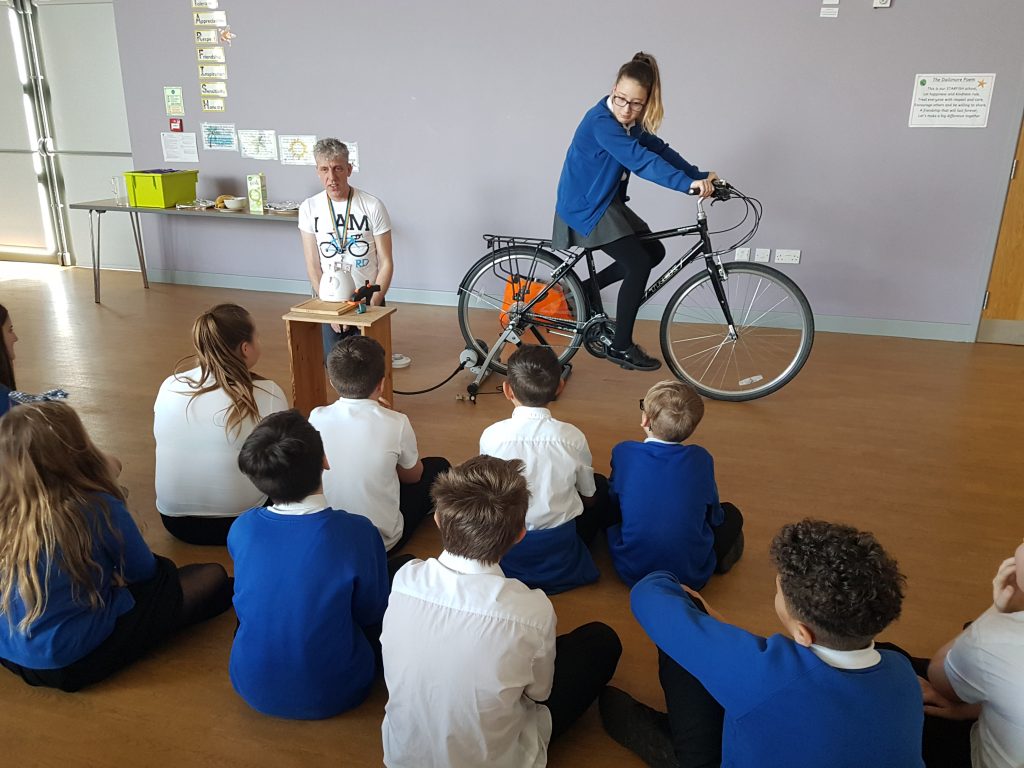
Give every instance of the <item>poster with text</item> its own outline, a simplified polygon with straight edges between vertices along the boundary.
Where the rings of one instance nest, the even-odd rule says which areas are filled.
[[[261,160],[278,160],[278,150],[275,130],[247,130],[241,129],[237,131],[239,141],[241,156],[245,158]]]
[[[170,132],[161,132],[161,141],[164,163],[179,163],[183,162],[194,163],[199,163],[196,133]]]
[[[909,122],[909,127],[955,127],[986,128],[996,74],[984,74],[918,74],[915,79]]]
[[[280,160],[283,165],[315,165],[312,151],[317,139],[316,135],[280,135],[278,139],[280,152]]]
[[[201,123],[202,139],[203,150],[228,151],[238,151],[237,135],[234,124],[220,123]]]

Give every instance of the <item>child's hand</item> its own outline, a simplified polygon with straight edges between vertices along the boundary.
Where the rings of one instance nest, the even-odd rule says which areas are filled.
[[[951,720],[976,720],[980,712],[980,706],[976,704],[968,704],[961,702],[953,702],[940,695],[926,678],[917,677],[922,692],[923,706],[925,714]]]
[[[1024,592],[1021,588],[1017,570],[1017,558],[1011,557],[1001,563],[993,580],[993,601],[997,610],[1004,613],[1016,612],[1024,610]],[[1024,543],[1017,551],[1024,550]]]
[[[725,622],[724,617],[710,606],[706,600],[696,591],[685,585],[681,585],[684,591],[702,605],[708,614],[710,616],[720,621]]]

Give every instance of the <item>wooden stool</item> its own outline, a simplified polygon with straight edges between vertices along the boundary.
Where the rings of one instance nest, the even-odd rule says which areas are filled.
[[[369,306],[363,314],[352,312],[339,316],[334,316],[293,310],[283,316],[285,322],[289,347],[293,405],[307,418],[313,408],[327,404],[327,387],[324,363],[321,325],[335,323],[359,328],[362,335],[375,339],[383,346],[385,355],[385,372],[382,397],[393,404],[391,328],[391,315],[397,310],[393,307]]]

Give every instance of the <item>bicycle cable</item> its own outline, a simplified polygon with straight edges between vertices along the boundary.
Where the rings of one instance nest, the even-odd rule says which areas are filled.
[[[465,369],[466,363],[460,362],[453,372],[449,375],[441,382],[431,387],[425,389],[413,391],[403,391],[396,389],[392,390],[395,394],[406,395],[416,395],[428,393],[437,389],[451,381],[458,373]]]

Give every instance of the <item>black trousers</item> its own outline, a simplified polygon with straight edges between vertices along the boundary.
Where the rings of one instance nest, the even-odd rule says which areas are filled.
[[[180,540],[194,545],[215,546],[225,546],[229,529],[237,517],[172,516],[160,514],[161,520],[165,528],[171,535]]]
[[[388,552],[395,553],[406,544],[420,523],[433,513],[433,502],[430,496],[431,488],[436,478],[451,467],[450,462],[442,457],[422,457],[423,471],[421,478],[417,483],[400,485],[400,511],[403,518],[403,533],[398,542]]]
[[[739,509],[729,501],[720,503],[724,513],[723,522],[717,527],[712,529],[714,538],[713,547],[717,560],[715,574],[723,574],[729,571],[742,556],[744,549],[743,518]]]
[[[621,642],[612,628],[600,622],[592,622],[556,638],[556,658],[552,691],[547,701],[543,702],[549,709],[552,720],[552,741],[564,734],[572,724],[578,720],[596,699],[614,675],[622,650]]]
[[[617,521],[614,516],[618,508],[610,503],[608,478],[595,472],[595,482],[597,489],[593,501],[589,507],[585,506],[583,511],[575,520],[577,534],[588,548],[595,538],[598,532],[617,522],[621,522],[621,512]]]
[[[665,246],[659,241],[642,241],[634,234],[601,246],[602,250],[612,257],[615,262],[599,272],[597,276],[598,287],[603,288],[621,280],[617,301],[613,347],[618,350],[624,350],[631,346],[635,320],[651,271],[665,256]]]

